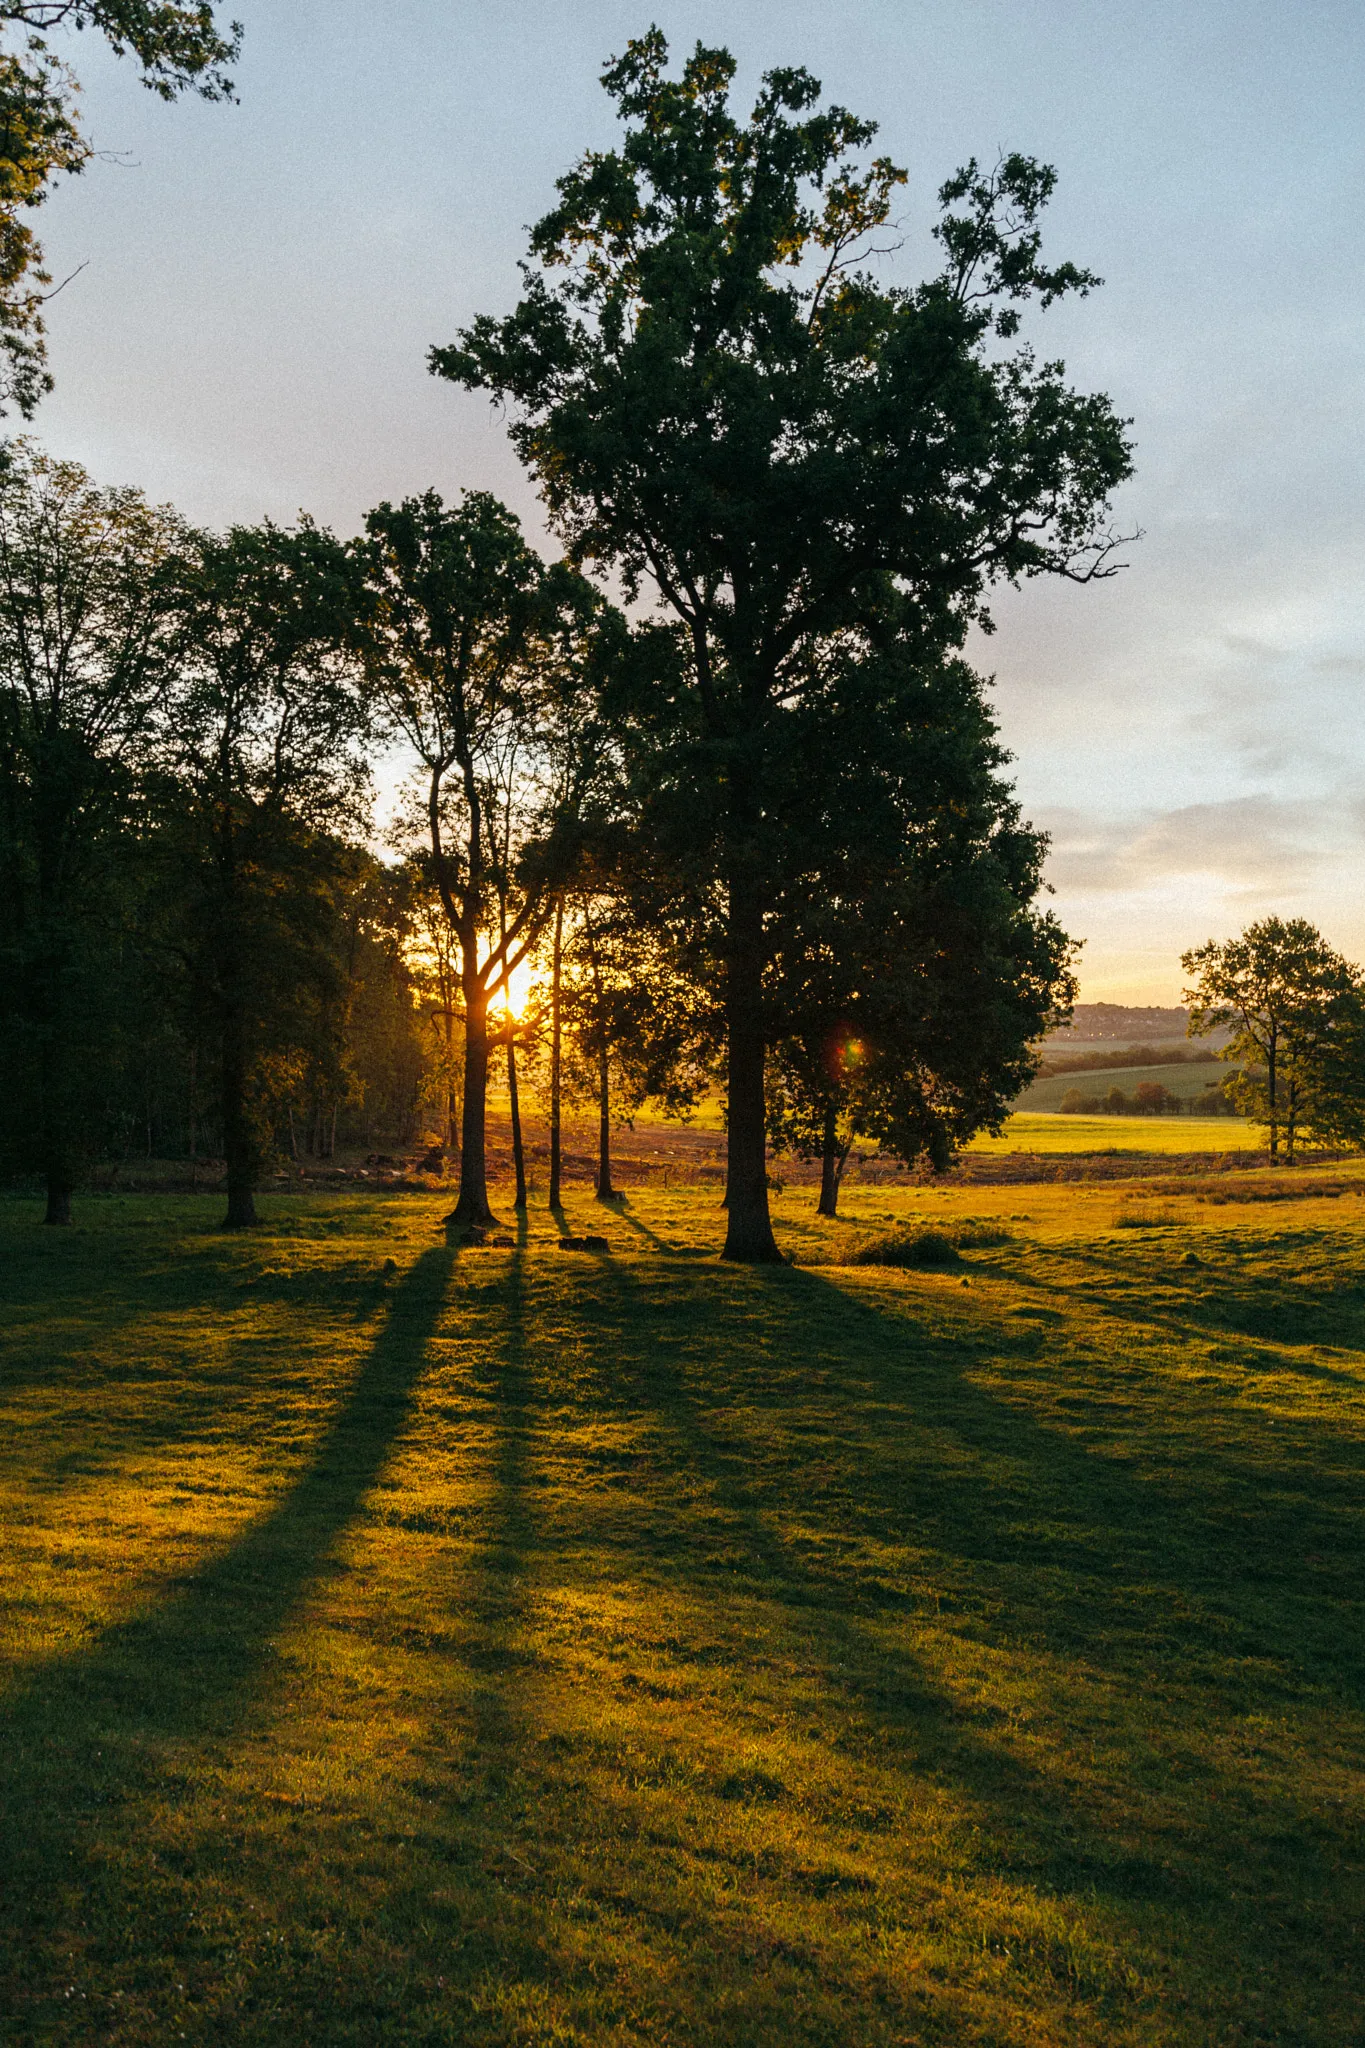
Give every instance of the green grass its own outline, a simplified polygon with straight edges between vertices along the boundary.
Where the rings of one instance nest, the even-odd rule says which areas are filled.
[[[1264,1133],[1242,1119],[1222,1116],[1204,1119],[1188,1115],[1156,1116],[1110,1116],[1020,1112],[1010,1116],[1000,1137],[978,1136],[965,1148],[968,1153],[1003,1151],[1039,1153],[1067,1153],[1112,1150],[1147,1152],[1223,1152],[1261,1149],[1264,1143]]]
[[[543,1213],[512,1251],[448,1247],[437,1200],[279,1198],[248,1240],[214,1234],[217,1200],[88,1199],[72,1233],[43,1232],[32,1203],[4,1202],[4,1640],[0,1798],[6,1842],[0,2039],[7,2043],[778,2044],[798,2048],[932,2044],[1349,2044],[1361,2041],[1365,1244],[1354,1200],[1213,1206],[1181,1190],[1150,1205],[1152,1228],[1118,1228],[1128,1189],[851,1190],[848,1220],[822,1225],[804,1189],[777,1204],[795,1268],[723,1268],[713,1194],[643,1192],[615,1216],[575,1193],[569,1227],[606,1229],[609,1256],[560,1254]],[[1009,1229],[942,1274],[824,1263],[888,1223]]]

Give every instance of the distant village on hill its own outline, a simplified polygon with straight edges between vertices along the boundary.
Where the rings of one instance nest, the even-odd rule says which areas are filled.
[[[1070,1022],[1048,1034],[1046,1044],[1050,1047],[1097,1045],[1119,1042],[1126,1045],[1183,1040],[1187,1029],[1187,1012],[1182,1008],[1143,1007],[1099,1002],[1076,1004]]]

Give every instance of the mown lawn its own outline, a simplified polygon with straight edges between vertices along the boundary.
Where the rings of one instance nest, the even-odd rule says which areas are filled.
[[[615,1216],[575,1193],[569,1225],[606,1230],[609,1255],[561,1254],[543,1212],[512,1250],[447,1245],[440,1198],[280,1198],[250,1240],[216,1235],[214,1199],[89,1198],[72,1233],[43,1232],[32,1203],[0,1203],[4,1302],[4,1936],[0,2036],[6,2043],[637,2044],[1343,2044],[1361,2042],[1365,1252],[1358,1200],[1138,1205],[1112,1187],[854,1191],[849,1221],[817,1226],[806,1189],[778,1204],[796,1267],[740,1272],[717,1264],[714,1192],[639,1193]],[[943,1273],[813,1263],[905,1214],[993,1219],[1010,1237]]]

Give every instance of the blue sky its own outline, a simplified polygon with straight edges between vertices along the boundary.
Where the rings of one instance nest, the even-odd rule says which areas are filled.
[[[427,376],[424,354],[475,312],[511,304],[527,226],[550,204],[554,177],[615,125],[597,79],[605,60],[654,18],[680,52],[699,36],[735,50],[746,96],[767,64],[806,63],[834,98],[881,122],[879,145],[910,170],[897,275],[930,265],[934,188],[964,157],[1019,147],[1058,166],[1048,248],[1101,272],[1105,290],[1045,317],[1037,337],[1081,385],[1106,389],[1134,424],[1139,471],[1118,505],[1122,524],[1144,530],[1125,576],[1098,589],[1035,585],[997,603],[998,634],[973,652],[989,672],[1026,811],[1052,833],[1055,907],[1084,946],[1082,994],[1094,1000],[1174,1000],[1180,950],[1273,910],[1310,916],[1352,957],[1365,957],[1365,498],[1365,322],[1362,318],[1365,10],[1352,4],[1225,5],[1223,0],[960,0],[704,5],[425,0],[235,0],[247,30],[237,106],[161,105],[89,35],[70,39],[100,160],[52,197],[40,222],[55,275],[85,267],[49,308],[56,390],[35,425],[48,444],[111,482],[136,482],[204,522],[291,516],[301,506],[350,533],[373,502],[427,486],[495,488],[536,523],[536,505],[486,404]]]

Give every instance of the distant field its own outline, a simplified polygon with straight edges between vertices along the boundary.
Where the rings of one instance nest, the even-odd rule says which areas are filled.
[[[1001,1137],[978,1136],[966,1149],[968,1153],[1000,1151],[1069,1153],[1114,1150],[1138,1152],[1228,1152],[1260,1149],[1262,1134],[1242,1119],[1229,1117],[1199,1118],[1188,1115],[1091,1117],[1056,1113],[1016,1113],[1009,1118]]]
[[[1025,1112],[1058,1110],[1064,1097],[1073,1089],[1085,1096],[1104,1096],[1115,1086],[1130,1096],[1142,1082],[1157,1082],[1182,1100],[1195,1098],[1221,1082],[1228,1070],[1222,1062],[1196,1063],[1184,1062],[1155,1066],[1137,1066],[1049,1075],[1036,1081],[1017,1098],[1018,1108]]]

